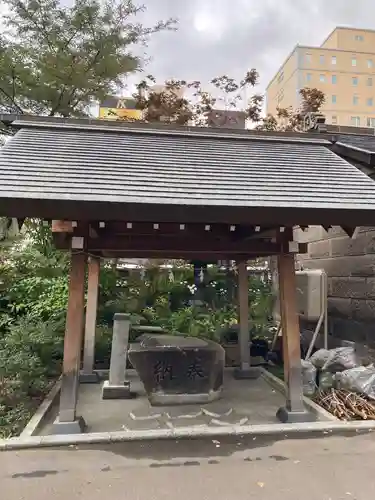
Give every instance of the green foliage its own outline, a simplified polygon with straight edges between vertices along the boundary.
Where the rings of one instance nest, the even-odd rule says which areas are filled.
[[[38,404],[50,386],[52,380],[59,374],[63,345],[63,323],[55,321],[46,322],[26,316],[8,326],[6,333],[0,339],[0,437],[6,437],[19,432],[31,416],[36,403]]]
[[[69,267],[67,255],[56,250],[53,246],[51,233],[49,228],[42,225],[40,221],[32,220],[26,222],[23,237],[20,241],[16,240],[12,247],[2,249],[0,260],[0,315],[0,333],[2,327],[10,324],[15,320],[25,315],[34,320],[42,320],[59,319],[65,317],[68,291],[68,271]]]
[[[160,22],[150,27],[145,27],[136,21],[136,15],[143,11],[145,7],[135,5],[132,0],[76,0],[72,6],[65,6],[57,0],[5,0],[1,2],[8,12],[3,18],[5,29],[0,37],[0,109],[6,111],[21,112],[53,116],[83,116],[89,114],[89,108],[93,101],[100,100],[122,87],[126,75],[140,68],[141,62],[133,52],[134,44],[147,42],[148,36],[156,32],[175,27],[173,21]]]
[[[68,291],[68,282],[67,277],[45,277],[36,276],[24,278],[16,282],[4,298],[9,302],[8,306],[12,314],[16,315],[23,314],[27,314],[30,318],[46,320],[64,317],[67,305]]]
[[[49,388],[52,381],[59,375],[63,349],[63,336],[67,296],[67,275],[69,267],[67,256],[57,251],[53,247],[50,230],[42,225],[39,220],[26,221],[23,231],[22,237],[11,241],[9,245],[2,246],[0,257],[0,436],[5,437],[19,433]]]
[[[199,291],[200,306],[194,304],[196,288],[191,267],[185,267],[171,271],[151,267],[145,270],[144,277],[139,271],[131,272],[127,278],[120,279],[114,279],[119,285],[116,289],[112,289],[112,298],[100,304],[100,315],[101,321],[109,322],[115,312],[126,312],[131,314],[133,324],[158,326],[173,334],[181,334],[206,337],[218,340],[222,330],[236,324],[238,316],[237,299],[237,276],[234,271],[224,272],[215,267],[209,268],[205,285]],[[257,277],[249,277],[249,297],[251,330],[254,335],[265,335],[268,331],[270,323],[273,300],[270,283]],[[109,295],[101,289],[101,297]],[[108,269],[107,273],[114,272]]]
[[[270,131],[304,131],[303,126],[305,114],[312,112],[318,112],[324,104],[326,100],[325,94],[322,91],[315,88],[303,88],[299,90],[299,95],[301,100],[300,107],[294,111],[292,108],[278,108],[276,117],[270,114],[263,118],[256,128],[257,130]]]

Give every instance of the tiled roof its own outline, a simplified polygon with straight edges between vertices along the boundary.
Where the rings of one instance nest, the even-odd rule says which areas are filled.
[[[340,144],[350,148],[362,150],[364,152],[371,153],[375,154],[375,136],[355,135],[340,135],[336,144]]]
[[[330,150],[330,142],[321,138],[248,135],[187,129],[168,129],[109,125],[82,124],[76,125],[46,122],[20,123],[21,129],[0,151],[0,209],[8,198],[44,200],[60,200],[200,206],[221,206],[286,208],[356,209],[375,210],[375,183],[356,168]]]

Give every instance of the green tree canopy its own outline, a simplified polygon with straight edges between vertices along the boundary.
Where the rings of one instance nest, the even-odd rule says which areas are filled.
[[[159,22],[150,27],[146,27],[136,21],[137,14],[144,10],[144,6],[136,6],[132,0],[76,0],[71,7],[62,6],[58,0],[1,0],[8,13],[4,16],[5,30],[0,36],[0,111],[5,112],[30,113],[52,116],[75,117],[88,115],[90,104],[120,89],[124,84],[124,78],[129,73],[140,69],[142,61],[136,56],[134,51],[136,44],[145,43],[151,34],[167,29],[174,29],[175,21],[171,19]]]

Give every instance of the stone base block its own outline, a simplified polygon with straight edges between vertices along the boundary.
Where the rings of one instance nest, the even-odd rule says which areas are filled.
[[[258,379],[261,373],[260,369],[256,367],[250,367],[245,369],[240,368],[236,368],[234,371],[233,375],[236,380],[251,379]]]
[[[97,372],[87,373],[81,372],[79,378],[79,382],[83,384],[95,384],[100,382],[100,378],[98,373]]]
[[[306,410],[298,411],[292,411],[285,407],[280,407],[276,414],[277,418],[283,423],[299,423],[316,421],[316,417],[310,412]]]
[[[102,399],[106,400],[113,399],[131,399],[134,397],[130,390],[130,383],[126,381],[124,385],[110,385],[108,380],[104,382],[102,389]]]
[[[82,417],[77,417],[76,421],[68,422],[61,422],[58,416],[53,424],[52,429],[53,434],[60,435],[79,434],[84,432],[86,428],[86,423]]]
[[[205,404],[210,403],[217,400],[221,397],[222,392],[221,389],[216,391],[211,391],[207,393],[199,393],[193,394],[189,393],[169,394],[163,392],[159,393],[151,393],[149,396],[150,405],[154,406],[174,406],[178,405],[201,404]]]

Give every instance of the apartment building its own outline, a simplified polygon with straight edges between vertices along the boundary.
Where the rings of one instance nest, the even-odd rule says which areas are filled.
[[[375,30],[357,29],[342,27],[337,27],[319,47],[313,47],[297,45],[268,85],[266,93],[266,112],[275,115],[278,107],[283,108],[291,107],[297,109],[300,104],[299,90],[305,87],[321,89],[327,98],[322,110],[328,124],[337,125],[363,127],[375,127]]]

